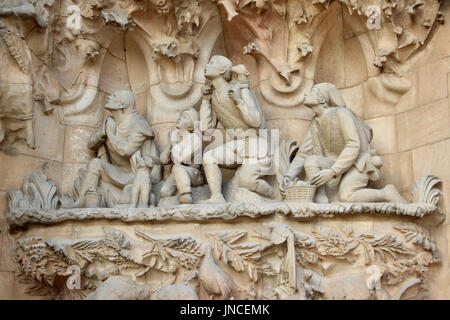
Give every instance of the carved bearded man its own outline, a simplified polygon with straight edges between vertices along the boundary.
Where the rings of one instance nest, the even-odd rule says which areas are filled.
[[[213,88],[211,96],[211,102],[206,104],[212,114],[225,129],[233,129],[235,133],[231,140],[204,152],[203,163],[205,174],[211,193],[211,198],[206,202],[226,202],[221,192],[222,176],[219,166],[229,167],[242,165],[241,172],[238,179],[238,185],[264,197],[273,197],[274,192],[270,185],[260,177],[271,167],[272,161],[269,149],[269,141],[267,137],[261,137],[259,129],[265,129],[265,118],[258,101],[246,84],[231,81],[232,73],[232,64],[230,60],[222,56],[213,56],[205,68],[205,77],[211,80]]]
[[[382,160],[371,147],[372,131],[370,127],[356,116],[353,111],[346,107],[343,99],[337,88],[329,83],[321,83],[314,86],[309,93],[305,94],[304,104],[313,110],[316,115],[313,120],[302,143],[283,180],[283,184],[287,185],[305,170],[307,180],[318,187],[316,202],[329,202],[330,197],[332,201],[365,202],[407,202],[400,195],[393,185],[389,185],[380,190],[366,188],[369,180],[377,180],[382,176],[379,169],[382,165]],[[326,189],[330,190],[327,196]]]
[[[81,208],[84,204],[84,196],[89,189],[98,186],[101,181],[108,206],[131,206],[133,184],[141,162],[150,163],[151,170],[150,183],[158,183],[161,179],[161,167],[159,163],[159,153],[154,141],[154,134],[149,124],[136,110],[134,94],[128,90],[116,90],[108,97],[105,107],[110,111],[112,116],[105,119],[101,128],[90,137],[87,147],[98,152],[97,158],[92,159],[88,164],[85,176],[82,180],[79,193],[80,197],[77,201],[76,206]]]

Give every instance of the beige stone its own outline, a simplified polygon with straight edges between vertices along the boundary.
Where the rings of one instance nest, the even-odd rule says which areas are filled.
[[[24,176],[30,174],[35,171],[39,171],[42,166],[46,163],[45,171],[46,175],[53,180],[59,189],[62,171],[62,166],[60,162],[52,161],[28,156],[22,155],[18,155],[14,156],[3,153],[0,153],[0,163],[2,163],[0,170],[0,174],[2,178],[0,182],[0,189],[5,190],[18,189],[21,187]]]
[[[399,113],[414,109],[418,106],[418,87],[419,89],[418,80],[418,71],[411,71],[404,76],[411,82],[411,88],[403,95],[401,97],[398,103],[395,107],[395,113]]]
[[[345,67],[345,87],[352,87],[358,85],[367,80],[368,76],[366,66],[366,62],[363,49],[362,48],[357,37],[354,37],[345,41],[345,59],[344,63]]]
[[[447,180],[450,179],[450,164],[448,156],[448,151],[450,147],[450,139],[447,139],[431,144],[422,147],[416,148],[412,150],[413,172],[413,178],[418,179],[422,176],[426,174],[432,174],[438,176],[443,180]]]
[[[409,150],[416,147],[442,140],[449,137],[450,131],[449,126],[450,120],[448,103],[447,98],[424,106],[419,107],[410,111],[404,112],[396,115],[397,141],[398,150],[401,151]]]
[[[382,117],[366,120],[366,122],[373,130],[373,135],[374,135],[372,144],[379,154],[389,154],[397,152],[396,139],[396,125],[394,116],[388,116],[386,117]]]
[[[419,86],[418,95],[418,105],[422,106],[431,102],[439,100],[448,96],[447,89],[445,85],[447,79],[447,75],[450,70],[449,58],[445,58],[424,66],[417,70],[418,74],[418,82]]]
[[[0,10],[0,164],[0,299],[72,299],[68,290],[58,290],[50,296],[25,295],[26,286],[15,277],[30,259],[41,266],[39,271],[63,279],[68,271],[47,264],[47,257],[63,266],[68,260],[83,269],[83,276],[100,288],[90,296],[168,299],[176,298],[207,299],[316,299],[320,298],[399,299],[403,289],[420,286],[416,277],[427,284],[418,290],[407,290],[411,297],[449,299],[450,220],[440,223],[440,211],[450,215],[449,121],[450,49],[448,38],[450,23],[441,24],[450,14],[450,3],[443,1],[386,1],[380,8],[381,28],[372,30],[376,2],[366,0],[344,1],[201,1],[149,1],[129,0],[126,6],[117,1],[103,1],[95,7],[67,0],[43,1],[19,0],[3,0]],[[225,155],[221,147],[202,164],[190,170],[188,158],[193,155],[188,140],[169,140],[169,132],[176,127],[179,137],[186,118],[200,110],[200,118],[212,128],[219,118],[218,128],[259,128],[251,118],[265,119],[266,127],[279,130],[283,153],[276,171],[263,175],[264,157],[259,157],[257,170],[240,164],[233,155],[250,156],[242,139]],[[126,92],[127,102],[110,95],[117,89],[132,89],[139,115],[116,132],[113,126],[129,114],[132,94]],[[311,183],[319,185],[309,202],[287,201],[301,193],[286,193],[288,187],[298,190]],[[380,280],[396,276],[396,269],[406,259],[411,262],[399,284],[388,287]],[[79,186],[89,208],[81,208],[73,192],[80,168],[89,169]],[[136,131],[147,127],[146,120],[155,134],[151,155]],[[223,194],[228,203],[197,204],[209,197],[209,190]],[[184,190],[159,203],[165,185]],[[233,166],[216,170],[221,156],[233,156]],[[159,183],[161,171],[149,176],[165,157],[165,181]],[[193,186],[205,172],[209,185]],[[369,144],[365,124],[373,128],[373,141]],[[335,186],[331,183],[338,170],[342,178]],[[294,140],[302,149],[299,153],[287,140]],[[321,111],[346,118],[320,116]],[[7,191],[10,196],[12,212],[8,212]],[[13,232],[5,232],[4,217]],[[295,175],[283,186],[293,167]],[[119,272],[125,286],[115,281]],[[34,245],[16,246],[16,240]],[[327,195],[332,203],[320,203]],[[344,104],[356,114],[345,112]],[[105,198],[97,196],[108,188]],[[440,261],[432,258],[439,251]],[[33,272],[36,281],[43,279]],[[426,266],[427,272],[416,271]]]
[[[366,107],[364,92],[364,85],[362,84],[352,87],[353,88],[348,88],[341,90],[344,99],[346,103],[347,107],[354,111],[361,119],[365,119],[365,105]]]
[[[64,162],[72,162],[85,163],[93,157],[93,151],[88,148],[87,141],[90,135],[95,132],[95,128],[87,127],[67,126],[65,135],[66,137],[64,145]]]
[[[0,271],[0,282],[2,285],[2,290],[0,290],[0,300],[9,300],[13,299],[14,296],[15,282],[14,272],[6,271]]]
[[[405,192],[409,193],[414,181],[420,177],[413,179],[412,172],[413,169],[412,152],[410,151],[398,153],[388,154],[382,155],[383,161],[383,167],[381,168],[382,174],[382,178],[378,181],[373,183],[374,186],[381,187],[388,184],[394,184],[400,192]],[[407,196],[410,198],[410,195]]]

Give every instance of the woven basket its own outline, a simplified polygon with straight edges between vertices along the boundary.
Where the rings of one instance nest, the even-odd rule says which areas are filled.
[[[314,185],[300,186],[292,185],[294,186],[289,186],[285,187],[285,200],[290,201],[292,201],[313,202],[314,196],[315,196],[316,186]]]

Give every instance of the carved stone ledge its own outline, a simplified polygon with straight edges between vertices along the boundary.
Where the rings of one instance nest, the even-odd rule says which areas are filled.
[[[121,208],[92,208],[45,210],[24,210],[8,213],[7,220],[10,227],[22,227],[33,223],[50,225],[66,221],[95,220],[101,219],[112,220],[119,220],[127,222],[162,221],[200,221],[216,219],[231,220],[242,217],[255,218],[269,216],[273,214],[279,214],[301,220],[316,217],[325,217],[329,218],[340,215],[361,214],[393,215],[415,217],[421,218],[436,211],[437,207],[433,204],[421,203],[342,203],[321,204],[289,201],[289,202],[270,201],[258,203],[234,202],[214,205],[199,204],[168,207],[134,208],[125,209]]]

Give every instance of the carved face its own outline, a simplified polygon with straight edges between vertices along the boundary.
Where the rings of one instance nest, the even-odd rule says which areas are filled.
[[[194,125],[194,124],[191,118],[188,113],[189,112],[182,112],[179,116],[176,122],[176,128],[180,129],[189,130],[193,129]]]
[[[227,61],[227,59],[223,57],[215,56],[213,57],[212,57],[209,63],[205,66],[204,73],[206,78],[211,79],[217,78],[222,76],[223,75],[227,78],[231,78],[231,71],[232,65],[230,61]]]
[[[304,105],[308,107],[311,107],[324,103],[323,98],[318,89],[315,85],[309,92],[305,93],[304,101]]]
[[[115,92],[111,93],[113,94],[108,95],[106,99],[106,103],[105,108],[110,109],[110,110],[119,109],[121,104],[120,100],[117,96],[117,93]]]

